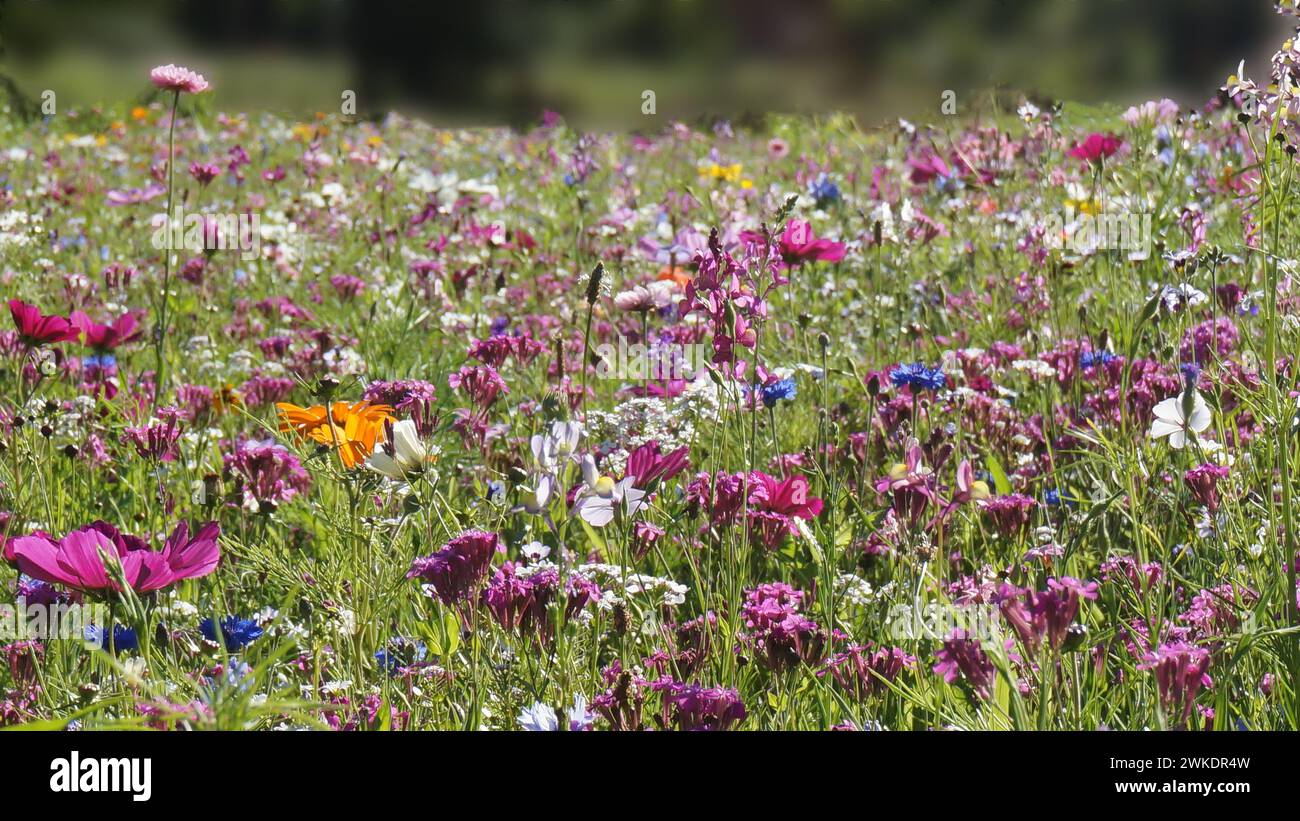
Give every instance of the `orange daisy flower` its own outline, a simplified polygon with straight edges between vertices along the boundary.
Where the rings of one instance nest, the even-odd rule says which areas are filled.
[[[310,439],[322,445],[337,448],[344,465],[350,469],[364,462],[383,439],[385,422],[394,420],[392,406],[362,401],[351,405],[345,402],[336,402],[327,410],[323,405],[304,408],[288,403],[275,403],[281,418],[280,428],[282,432],[292,431],[304,438]]]

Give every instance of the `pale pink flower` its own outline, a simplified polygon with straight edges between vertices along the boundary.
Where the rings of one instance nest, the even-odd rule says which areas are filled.
[[[209,89],[210,85],[203,76],[187,68],[170,64],[156,67],[150,72],[150,79],[157,88],[197,94]]]

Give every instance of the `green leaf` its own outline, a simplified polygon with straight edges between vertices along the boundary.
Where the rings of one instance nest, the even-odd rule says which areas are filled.
[[[456,652],[460,645],[460,624],[458,619],[454,612],[448,610],[444,615],[442,624],[445,640],[446,652],[439,655],[450,656]]]
[[[599,531],[583,519],[579,518],[580,521],[589,541],[593,543],[604,557],[609,558],[609,553],[606,541]]]
[[[993,478],[997,495],[1007,495],[1011,493],[1012,489],[1010,483],[1006,474],[999,462],[993,455],[989,454],[986,458],[986,465]]]

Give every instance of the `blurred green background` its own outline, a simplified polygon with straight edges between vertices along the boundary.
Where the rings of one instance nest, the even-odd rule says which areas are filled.
[[[139,99],[148,92],[147,70],[158,63],[177,62],[204,72],[215,85],[215,105],[225,109],[274,109],[297,114],[338,110],[344,89],[356,91],[359,115],[398,108],[457,123],[524,123],[548,107],[583,125],[639,128],[710,115],[738,119],[767,112],[853,111],[871,121],[936,113],[944,90],[952,88],[962,109],[991,106],[994,94],[1124,104],[1167,95],[1188,106],[1205,102],[1242,57],[1259,68],[1287,33],[1287,22],[1264,0],[701,0],[476,0],[454,3],[388,0],[0,0],[0,87],[35,101],[46,88],[57,91],[60,106]],[[649,122],[641,111],[644,90],[655,91],[656,116]]]

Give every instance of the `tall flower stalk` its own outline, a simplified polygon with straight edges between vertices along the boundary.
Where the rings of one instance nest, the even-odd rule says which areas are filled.
[[[151,72],[151,82],[158,88],[173,92],[169,123],[167,167],[167,190],[166,211],[164,217],[165,236],[170,240],[172,213],[174,197],[175,133],[176,120],[181,92],[196,94],[209,90],[210,86],[203,76],[187,68],[170,64],[154,68]],[[160,299],[158,323],[153,339],[156,365],[155,383],[152,407],[157,408],[161,392],[165,389],[166,376],[165,341],[168,335],[171,258],[174,251],[169,240],[163,249],[163,259],[164,269]]]

